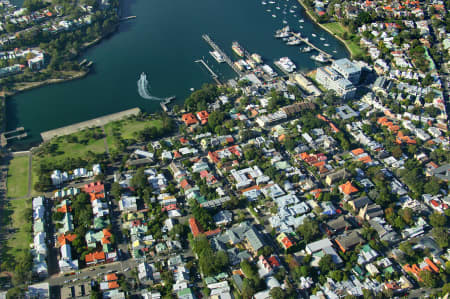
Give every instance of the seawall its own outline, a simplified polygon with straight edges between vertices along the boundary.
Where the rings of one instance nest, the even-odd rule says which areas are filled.
[[[44,142],[48,141],[55,137],[60,136],[68,135],[87,128],[97,127],[102,126],[110,122],[116,121],[128,117],[137,115],[141,112],[141,108],[134,108],[127,110],[107,115],[89,120],[77,123],[67,126],[47,131],[40,134]]]

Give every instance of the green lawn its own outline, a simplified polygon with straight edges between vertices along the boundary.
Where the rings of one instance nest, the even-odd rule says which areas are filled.
[[[17,198],[26,196],[28,191],[28,176],[29,176],[28,172],[29,160],[28,156],[22,156],[20,157],[15,157],[11,160],[8,172],[7,185],[7,197],[12,198]]]
[[[335,34],[340,35],[347,31],[346,30],[340,23],[336,22],[330,22],[332,23],[328,23],[322,24],[322,25],[331,31]]]
[[[343,25],[338,22],[331,22],[329,23],[321,24],[329,30],[335,35],[342,37],[343,34],[349,31]],[[360,48],[359,44],[351,40],[345,40],[345,42],[349,49],[351,53],[351,56],[354,57],[360,55],[364,55],[364,51]]]
[[[63,160],[70,157],[72,158],[83,157],[90,151],[97,154],[102,153],[106,151],[103,138],[96,139],[90,138],[85,137],[85,131],[81,131],[67,136],[63,136],[52,140],[50,144],[55,144],[57,147],[56,153],[42,157],[36,157],[37,160],[45,159],[54,160]],[[70,137],[75,137],[79,140],[76,142],[71,140]],[[88,142],[84,143],[79,142],[79,141],[87,138]]]
[[[1,258],[1,262],[9,265],[8,269],[13,270],[17,260],[30,250],[29,246],[32,241],[31,206],[31,199],[12,199],[2,203],[1,214],[1,219],[0,223],[5,230],[9,230],[10,234],[2,245]]]
[[[11,218],[12,222],[12,226],[16,232],[8,240],[7,244],[8,250],[8,255],[16,256],[22,252],[22,251],[29,250],[29,245],[31,242],[31,232],[32,230],[31,217],[26,218],[27,208],[31,209],[31,203],[30,199],[16,199],[10,201],[10,209],[12,212]]]
[[[162,128],[162,121],[158,119],[142,121],[143,120],[130,119],[126,119],[128,120],[119,121],[111,123],[105,125],[105,131],[107,135],[107,141],[109,149],[113,149],[115,148],[113,135],[115,131],[120,133],[121,139],[131,139],[135,138],[134,133],[142,130],[147,127],[151,127],[153,126],[157,128]]]

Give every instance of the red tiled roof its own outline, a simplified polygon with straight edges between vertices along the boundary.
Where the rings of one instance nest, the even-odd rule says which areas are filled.
[[[191,230],[191,231],[194,237],[196,237],[204,232],[203,231],[203,230],[198,222],[195,218],[191,218],[189,219],[189,223]]]
[[[118,278],[116,274],[114,273],[110,274],[105,275],[105,280],[107,281],[111,281],[118,280]]]
[[[360,191],[355,187],[354,187],[350,181],[347,181],[347,182],[339,186],[340,191],[345,194],[348,195]]]
[[[117,281],[111,281],[113,282],[109,282],[108,285],[109,289],[114,289],[119,288],[119,285]]]
[[[84,191],[88,193],[97,193],[104,192],[104,186],[100,181],[84,185]]]
[[[183,123],[184,121],[187,126],[188,126],[198,123],[198,121],[192,113],[187,113],[182,116]]]
[[[286,236],[287,237],[285,237],[280,241],[282,242],[284,247],[286,248],[284,249],[288,249],[294,245],[292,241]]]
[[[362,148],[359,148],[355,149],[351,151],[353,155],[357,156],[362,154],[363,152],[364,154],[364,150]]]

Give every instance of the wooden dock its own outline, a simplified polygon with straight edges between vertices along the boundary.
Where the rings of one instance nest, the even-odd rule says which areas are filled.
[[[205,67],[211,75],[213,79],[217,84],[221,85],[221,83],[219,79],[218,80],[218,75],[213,71],[203,59],[200,59],[195,61],[196,63],[200,63],[205,66]]]
[[[203,34],[202,37],[211,47],[214,50],[221,54],[224,59],[225,62],[240,76],[241,76],[244,74],[233,62],[221,49],[207,34]]]

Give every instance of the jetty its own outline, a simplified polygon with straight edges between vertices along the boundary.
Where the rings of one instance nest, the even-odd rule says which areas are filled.
[[[19,127],[15,129],[7,132],[2,133],[0,136],[0,141],[1,147],[6,147],[8,143],[9,140],[18,139],[18,140],[26,138],[28,136],[26,131],[25,133],[25,131],[24,127]]]
[[[244,75],[243,74],[243,73],[233,62],[221,49],[207,34],[203,34],[202,37],[211,47],[214,50],[221,54],[225,62],[240,76]]]
[[[299,33],[292,32],[292,34],[310,47],[317,51],[326,57],[331,61],[333,61],[332,56],[323,50],[319,48],[312,43],[307,39],[302,37]]]
[[[221,83],[219,79],[218,80],[218,75],[213,71],[203,59],[200,59],[195,61],[196,63],[200,63],[205,66],[205,67],[211,75],[213,79],[217,84],[221,85]]]
[[[160,105],[164,112],[167,112],[169,114],[171,113],[169,108],[167,107],[167,103],[168,104],[172,101],[176,99],[176,96],[173,96],[166,98],[161,102],[160,101]]]
[[[135,116],[142,112],[140,108],[131,109],[107,115],[67,126],[52,130],[40,133],[44,142],[48,141],[55,137],[67,135],[89,128],[98,127],[104,126],[107,123],[123,119],[130,116]]]

